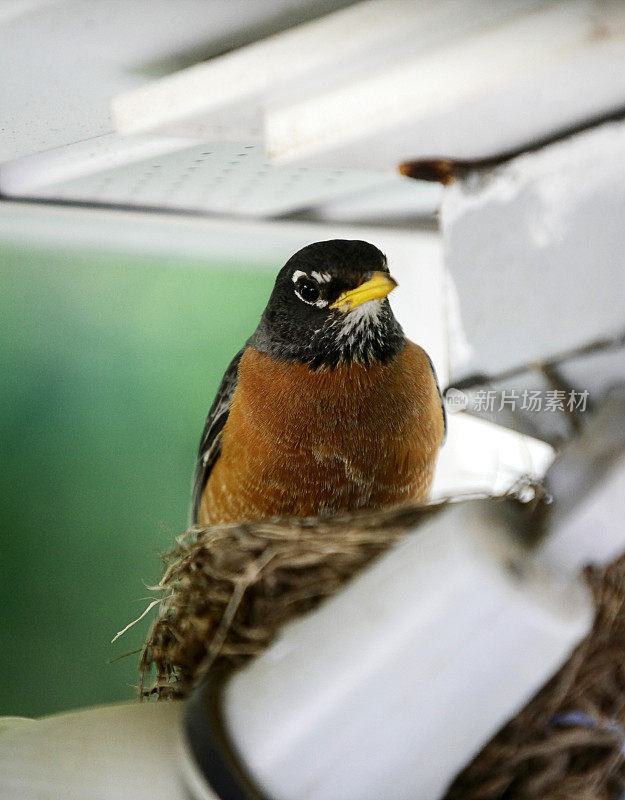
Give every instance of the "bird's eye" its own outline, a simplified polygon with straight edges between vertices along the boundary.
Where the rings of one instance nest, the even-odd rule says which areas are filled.
[[[296,292],[301,298],[303,300],[308,303],[314,303],[320,298],[320,292],[317,284],[309,280],[304,279],[297,281]]]

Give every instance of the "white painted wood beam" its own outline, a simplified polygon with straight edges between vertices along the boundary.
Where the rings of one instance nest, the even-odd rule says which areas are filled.
[[[217,129],[230,131],[232,135],[256,135],[262,127],[262,110],[267,103],[281,97],[297,98],[304,92],[360,76],[363,69],[382,68],[401,53],[432,47],[441,42],[472,30],[486,22],[513,15],[519,8],[533,5],[537,1],[501,2],[487,11],[483,0],[447,0],[444,4],[432,0],[367,0],[239,49],[115,97],[112,103],[113,118],[119,133],[130,134],[165,128],[168,132],[213,135]]]
[[[458,290],[459,312],[471,350],[451,357],[451,375],[454,380],[476,371],[491,374],[532,362],[543,361],[575,348],[622,332],[624,327],[623,300],[625,293],[625,227],[621,218],[625,200],[625,121],[605,124],[445,187],[440,213],[446,265]]]
[[[348,83],[339,83],[288,102],[270,104],[265,111],[265,139],[268,152],[275,161],[356,165],[370,164],[380,169],[391,169],[406,160],[439,156],[478,158],[515,148],[586,119],[625,106],[625,5],[616,1],[598,5],[590,0],[561,0],[521,11],[513,20],[483,26],[481,31],[450,39],[438,48],[414,54],[371,74],[367,73]]]

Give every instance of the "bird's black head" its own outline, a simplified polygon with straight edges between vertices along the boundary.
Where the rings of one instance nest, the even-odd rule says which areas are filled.
[[[373,245],[359,240],[329,240],[308,245],[292,256],[278,274],[273,291],[257,329],[249,341],[252,346],[278,360],[288,360],[307,364],[313,369],[324,367],[334,368],[342,363],[359,362],[366,365],[376,360],[387,363],[405,347],[404,333],[392,312],[386,295],[397,285],[389,272],[384,254]]]

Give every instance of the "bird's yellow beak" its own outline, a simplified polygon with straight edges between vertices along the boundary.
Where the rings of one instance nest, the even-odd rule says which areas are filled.
[[[352,290],[344,292],[338,297],[336,301],[329,306],[330,309],[338,308],[345,311],[349,311],[370,300],[377,299],[381,299],[387,296],[398,284],[391,276],[383,272],[375,272],[371,278]]]

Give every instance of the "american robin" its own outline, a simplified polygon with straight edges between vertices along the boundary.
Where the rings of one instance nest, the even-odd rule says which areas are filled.
[[[445,413],[433,365],[424,349],[406,339],[386,297],[398,285],[390,275],[385,255],[373,245],[360,240],[331,240],[308,245],[291,257],[280,271],[257,329],[228,366],[208,415],[200,443],[194,484],[192,520],[201,524],[216,524],[281,516],[312,516],[362,508],[379,508],[407,501],[427,501],[437,456],[445,434]]]

